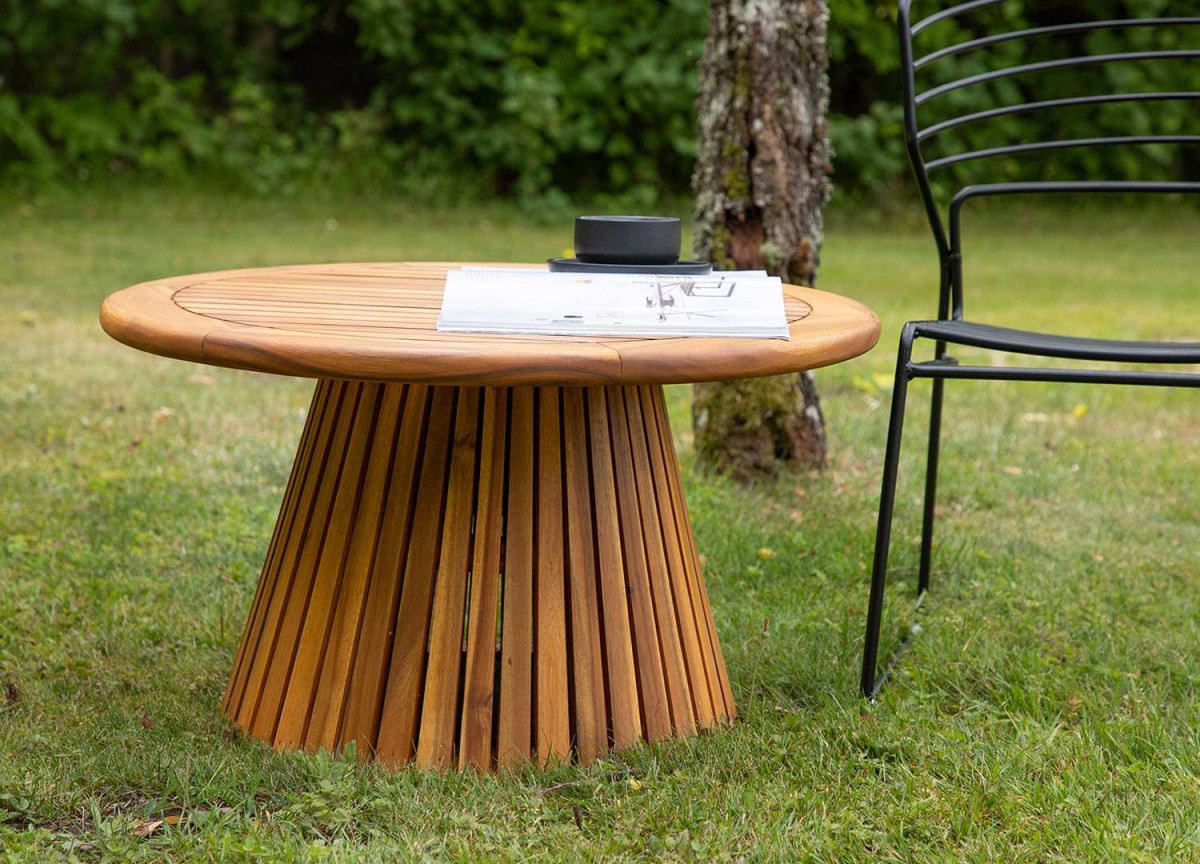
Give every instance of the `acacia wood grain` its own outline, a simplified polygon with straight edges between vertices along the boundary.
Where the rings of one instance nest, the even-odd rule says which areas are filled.
[[[459,265],[432,263],[327,264],[235,270],[176,277],[136,285],[111,295],[101,307],[101,324],[112,337],[141,350],[207,364],[306,377],[437,384],[505,386],[516,385],[671,383],[752,377],[814,368],[845,360],[869,350],[878,339],[879,321],[869,309],[846,297],[796,286],[783,286],[791,339],[659,338],[448,334],[435,330],[447,270]]]
[[[572,713],[568,679],[567,574],[564,539],[566,516],[563,488],[564,478],[562,439],[561,388],[547,387],[534,390],[537,421],[535,436],[536,480],[536,599],[537,616],[535,624],[536,666],[536,750],[540,765],[567,760],[571,748]],[[528,388],[513,388],[515,393]]]
[[[604,666],[599,601],[597,595],[597,558],[589,461],[589,434],[585,410],[586,390],[568,387],[562,390],[562,417],[566,495],[566,540],[570,638],[574,687],[575,746],[581,761],[589,764],[607,749],[607,714],[604,687]]]
[[[278,747],[340,749],[350,743],[387,763],[487,769],[577,759],[585,763],[640,739],[687,734],[737,716],[692,534],[660,384],[761,376],[829,365],[868,351],[878,339],[879,319],[853,299],[784,285],[791,340],[667,339],[441,334],[435,326],[449,262],[328,264],[225,271],[146,282],[111,295],[101,307],[101,326],[116,339],[148,352],[214,365],[320,379],[221,707],[236,724]]]
[[[278,748],[341,749],[352,742],[363,759],[373,755],[388,764],[489,771],[574,759],[586,763],[642,740],[688,735],[735,715],[700,574],[660,387],[465,388],[324,380],[319,384],[222,708],[234,722]]]
[[[333,743],[352,742],[365,754],[374,749],[377,738],[404,575],[406,552],[412,535],[418,488],[426,450],[424,438],[432,401],[432,389],[419,385],[404,386],[403,414],[390,459],[391,469],[386,510],[378,531],[367,599],[358,625],[359,635],[351,666],[350,678],[341,711],[341,725]]]
[[[535,401],[533,388],[517,388],[511,391],[511,435],[508,451],[508,498],[503,527],[503,579],[500,704],[497,747],[498,762],[503,767],[516,767],[532,758],[532,731],[535,719],[532,699],[533,683],[534,628],[535,502]]]
[[[424,677],[433,591],[441,548],[442,525],[445,519],[444,500],[449,458],[452,450],[454,409],[457,393],[455,389],[437,388],[434,392],[423,448],[423,458],[419,491],[414,505],[413,528],[406,551],[403,584],[396,613],[394,639],[389,640],[391,658],[382,711],[389,722],[378,724],[378,741],[373,743],[381,760],[400,765],[412,759],[420,716],[420,687]]]
[[[647,739],[658,740],[670,734],[671,719],[667,701],[660,646],[649,583],[644,536],[646,529],[638,509],[630,436],[623,387],[606,388],[613,471],[616,482],[616,503],[619,516],[618,522],[633,649],[636,660],[637,683],[642,721]]]

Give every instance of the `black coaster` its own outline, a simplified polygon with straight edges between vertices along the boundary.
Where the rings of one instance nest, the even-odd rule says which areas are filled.
[[[712,263],[698,261],[680,261],[674,264],[639,265],[629,264],[597,264],[581,262],[577,259],[552,258],[548,260],[548,268],[550,272],[564,272],[604,274],[706,275],[712,272]]]

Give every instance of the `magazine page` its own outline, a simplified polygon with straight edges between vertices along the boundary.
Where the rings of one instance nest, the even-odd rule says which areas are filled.
[[[781,280],[762,271],[722,271],[700,276],[552,273],[547,270],[472,267],[449,271],[438,328],[441,332],[661,337],[712,336],[788,339]]]

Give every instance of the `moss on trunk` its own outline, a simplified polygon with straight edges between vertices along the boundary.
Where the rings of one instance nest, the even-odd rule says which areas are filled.
[[[711,0],[708,42],[701,70],[698,159],[693,179],[695,198],[695,256],[712,260],[719,269],[764,269],[794,284],[814,284],[823,234],[822,209],[829,196],[829,148],[825,118],[829,98],[826,0]],[[813,377],[808,373],[795,377],[696,386],[694,420],[698,454],[706,464],[742,477],[775,471],[781,460],[821,466],[826,460],[824,421]]]

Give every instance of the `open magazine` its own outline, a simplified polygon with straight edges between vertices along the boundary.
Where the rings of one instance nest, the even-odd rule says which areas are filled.
[[[466,267],[448,272],[442,307],[437,326],[440,332],[514,334],[664,337],[707,336],[789,339],[781,280],[762,271],[716,271],[705,276],[564,273],[538,269]]]

